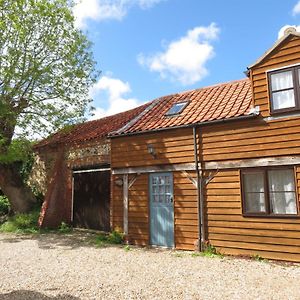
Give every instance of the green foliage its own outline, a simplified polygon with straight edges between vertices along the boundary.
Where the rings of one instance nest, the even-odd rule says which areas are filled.
[[[252,259],[259,262],[268,262],[268,260],[264,258],[257,254],[250,257],[252,258]]]
[[[6,196],[1,196],[0,194],[0,216],[3,215],[5,215],[9,213],[10,209],[10,204]]]
[[[17,126],[19,135],[31,136],[35,133],[40,134],[53,132],[67,124],[73,124],[81,119],[91,101],[88,95],[90,87],[94,84],[99,74],[95,67],[96,63],[93,58],[90,44],[83,32],[74,27],[74,18],[72,12],[72,1],[68,0],[0,0],[0,61],[0,153],[5,154]]]
[[[17,214],[11,217],[9,217],[7,221],[1,225],[0,226],[0,232],[25,233],[23,234],[30,233],[38,233],[39,231],[38,222],[39,214],[40,212],[38,208],[30,213],[26,214]]]
[[[100,246],[104,246],[108,244],[122,244],[124,240],[124,235],[118,231],[115,230],[108,234],[104,234],[104,233],[97,236],[95,240],[96,245],[102,247]]]
[[[129,245],[125,245],[127,246],[124,246],[124,250],[127,252],[131,251],[131,247]]]
[[[58,229],[58,232],[63,234],[72,232],[72,230],[73,230],[71,226],[70,227],[67,223],[63,222],[62,222]]]
[[[219,252],[217,250],[214,246],[208,243],[206,243],[205,247],[203,252],[195,252],[190,255],[193,257],[198,257],[198,256],[214,258],[223,258],[224,256]]]
[[[20,138],[18,139],[14,139],[7,148],[5,152],[0,152],[0,163],[5,164],[7,164],[17,162],[24,162],[20,170],[24,177],[24,178],[27,176],[31,169],[33,162],[31,143],[31,142],[24,138]],[[1,117],[1,112],[0,115]]]

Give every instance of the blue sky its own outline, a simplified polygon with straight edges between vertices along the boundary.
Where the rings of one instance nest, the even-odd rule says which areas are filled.
[[[289,25],[299,26],[298,31],[300,31],[300,0],[253,0],[249,1],[237,0],[212,0],[208,1],[196,0],[83,0],[75,7],[76,25],[83,30],[94,44],[93,49],[95,58],[102,73],[101,77],[91,91],[96,109],[95,117],[100,117],[126,110],[145,102],[161,96],[223,82],[244,78],[243,71],[269,48],[274,44],[282,27]]]

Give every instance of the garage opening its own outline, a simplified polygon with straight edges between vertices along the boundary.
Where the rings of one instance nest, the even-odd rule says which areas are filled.
[[[99,169],[79,170],[73,171],[73,227],[79,228],[94,229],[104,231],[110,231],[110,225],[110,168],[97,168]]]

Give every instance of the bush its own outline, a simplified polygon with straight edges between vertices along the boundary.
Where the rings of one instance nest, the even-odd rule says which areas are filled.
[[[11,217],[9,217],[7,221],[1,225],[0,226],[0,232],[4,232],[25,233],[35,233],[39,232],[38,221],[40,211],[39,210],[35,210],[30,213],[26,214],[17,214]]]
[[[10,204],[6,196],[1,196],[0,194],[0,215],[5,215],[9,213],[10,209]]]
[[[124,239],[124,235],[120,232],[115,230],[108,234],[101,234],[97,236],[95,241],[98,246],[103,246],[107,244],[122,244]]]
[[[70,233],[72,231],[72,227],[71,227],[67,224],[64,222],[62,222],[58,229],[58,232],[61,233]]]

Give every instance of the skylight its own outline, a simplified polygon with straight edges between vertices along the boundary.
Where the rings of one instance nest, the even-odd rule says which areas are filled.
[[[170,116],[180,114],[187,105],[188,103],[188,101],[183,101],[185,102],[181,102],[173,104],[173,106],[167,111],[165,115],[168,116]]]

